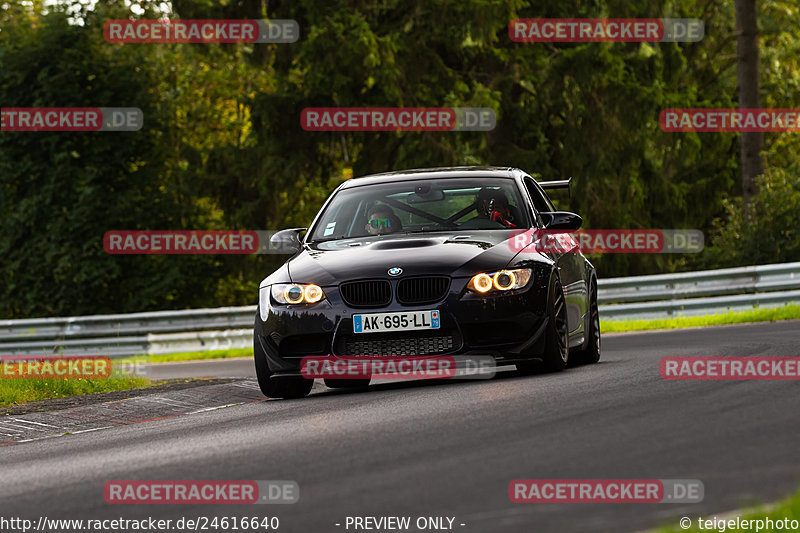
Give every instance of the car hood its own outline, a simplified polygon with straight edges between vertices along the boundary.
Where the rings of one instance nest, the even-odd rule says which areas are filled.
[[[402,277],[418,275],[447,275],[455,277],[467,277],[479,272],[505,268],[516,254],[509,240],[519,231],[504,230],[478,230],[466,232],[388,235],[306,244],[301,251],[287,263],[291,281],[299,283],[315,283],[321,286],[334,285],[347,280],[369,278],[389,278],[388,269],[395,267],[402,268]]]

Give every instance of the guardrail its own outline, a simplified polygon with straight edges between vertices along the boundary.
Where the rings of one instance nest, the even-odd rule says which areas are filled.
[[[611,320],[653,319],[747,310],[757,307],[775,307],[790,303],[800,303],[800,262],[755,266],[683,273],[603,279],[599,280],[598,291],[601,318]]]
[[[109,315],[11,320],[0,320],[0,354],[17,355],[30,355],[56,353],[68,355],[81,355],[95,353],[113,356],[166,353],[247,347],[252,344],[252,329],[246,337],[241,333],[246,328],[253,328],[256,306],[246,306]]]
[[[252,342],[252,328],[257,306],[219,308],[92,316],[11,320],[0,320],[0,354],[17,355],[58,354],[73,355],[102,353],[111,356],[169,353],[250,347]],[[705,314],[762,307],[775,307],[790,303],[800,303],[800,262],[684,273],[601,279],[598,288],[601,318],[609,320],[651,319]]]

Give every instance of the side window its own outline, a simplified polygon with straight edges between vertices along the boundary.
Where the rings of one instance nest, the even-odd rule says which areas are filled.
[[[542,218],[538,215],[540,213],[554,210],[547,198],[537,186],[532,177],[525,177],[525,188],[528,192],[528,196],[530,196],[533,206],[536,211],[536,222],[539,227],[543,227]]]
[[[535,208],[539,212],[547,212],[554,211],[555,209],[552,204],[546,196],[530,177],[526,177],[524,180],[526,188]]]

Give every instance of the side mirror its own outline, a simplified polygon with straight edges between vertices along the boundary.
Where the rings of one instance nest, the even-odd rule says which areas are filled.
[[[540,214],[544,223],[544,228],[550,230],[578,230],[582,225],[582,218],[574,213],[557,211],[555,212],[541,212]]]
[[[300,233],[307,230],[307,228],[293,228],[280,231],[272,235],[270,242],[271,247],[277,248],[283,250],[287,253],[295,253],[301,249]]]

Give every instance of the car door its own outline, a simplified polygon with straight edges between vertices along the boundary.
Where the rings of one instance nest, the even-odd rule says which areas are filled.
[[[588,281],[585,277],[584,258],[577,248],[577,239],[571,239],[576,246],[570,251],[560,251],[548,252],[547,255],[556,262],[557,268],[564,292],[567,306],[568,322],[571,347],[582,344],[585,327],[585,317],[588,310]],[[539,213],[552,211],[556,210],[544,191],[532,177],[525,175],[522,180],[541,227],[541,219]]]

